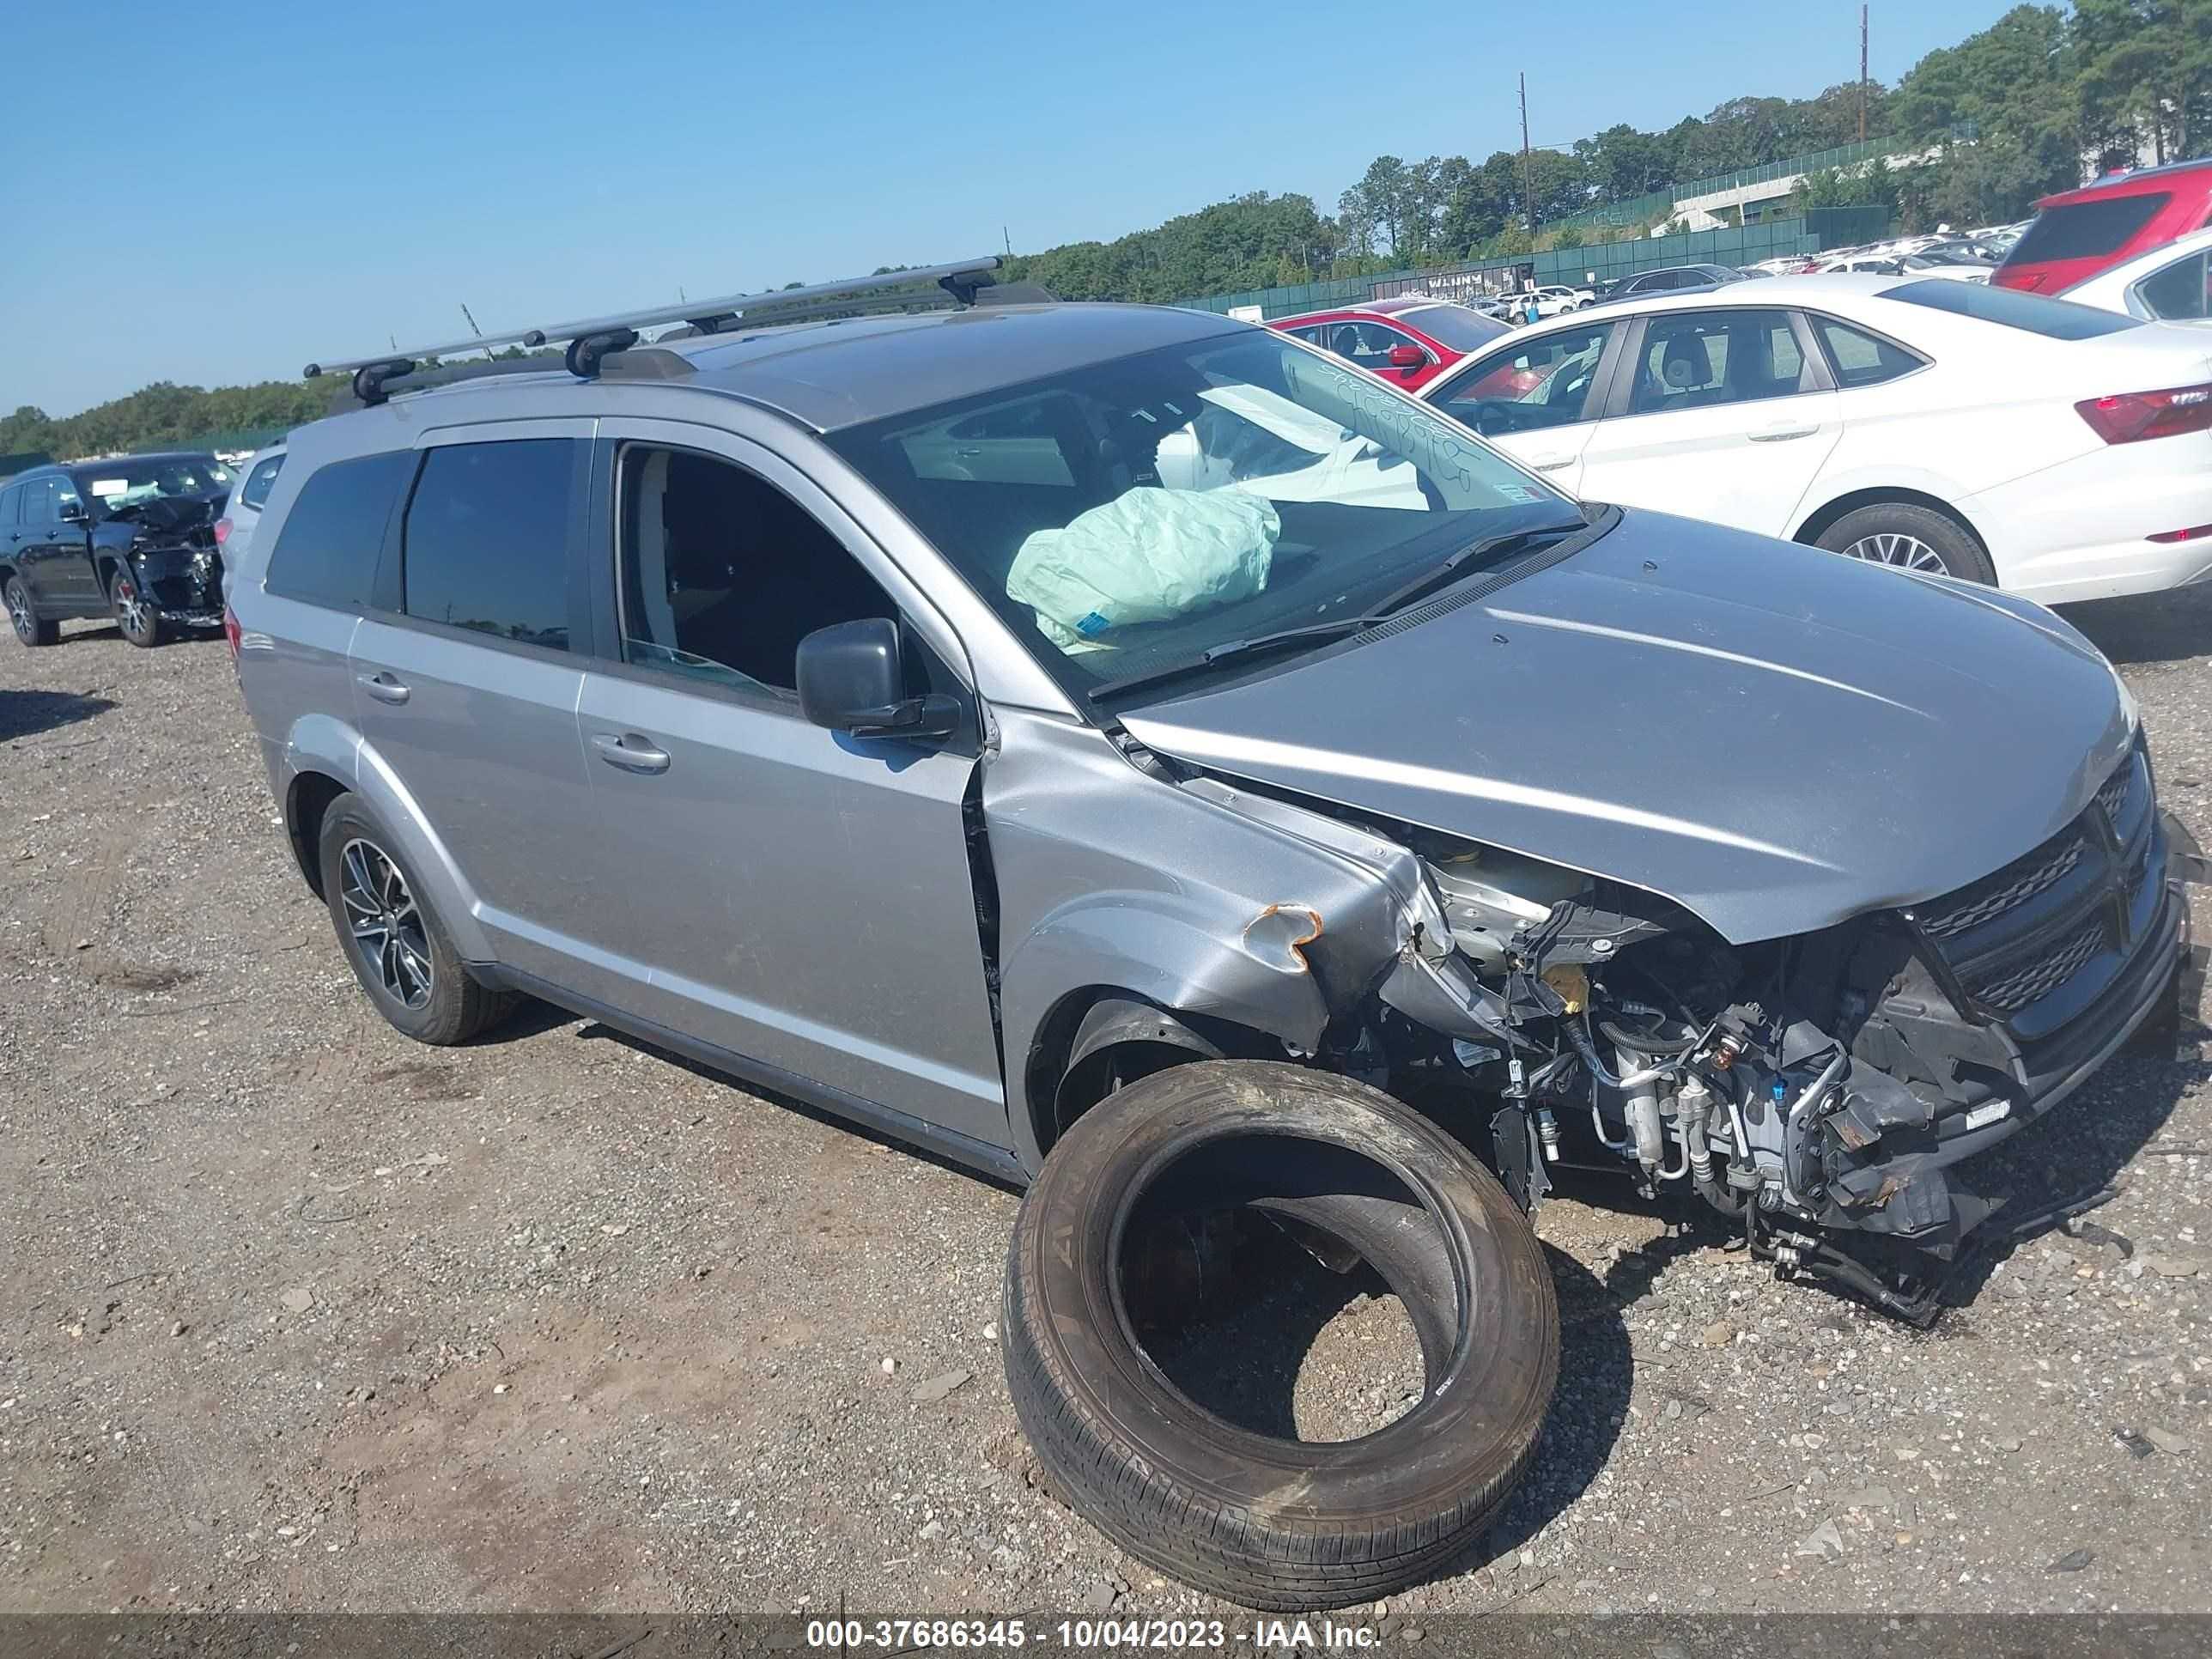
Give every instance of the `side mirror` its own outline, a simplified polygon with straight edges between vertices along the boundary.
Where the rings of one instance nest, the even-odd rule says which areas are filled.
[[[957,699],[943,693],[907,696],[898,625],[890,618],[854,620],[813,631],[800,640],[796,654],[796,678],[802,714],[812,723],[859,738],[946,738],[958,729],[963,711]]]
[[[1393,368],[1401,371],[1416,370],[1424,366],[1427,360],[1426,356],[1419,347],[1407,343],[1399,343],[1389,348],[1387,356],[1388,364]]]
[[[88,516],[85,507],[81,501],[70,501],[60,503],[58,511],[59,521],[64,523],[82,523],[87,521]]]

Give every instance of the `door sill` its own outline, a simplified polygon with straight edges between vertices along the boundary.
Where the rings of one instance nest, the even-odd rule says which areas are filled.
[[[561,987],[528,973],[495,963],[469,963],[468,971],[486,986],[520,992],[617,1030],[738,1079],[793,1098],[1019,1188],[1026,1186],[1030,1177],[1012,1152],[760,1060],[744,1055]]]

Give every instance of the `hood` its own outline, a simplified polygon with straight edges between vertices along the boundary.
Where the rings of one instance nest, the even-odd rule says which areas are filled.
[[[2103,657],[2069,626],[2035,605],[1946,579],[1913,577],[1787,542],[1638,510],[1605,537],[1561,563],[1399,630],[1332,648],[1262,676],[1123,714],[1130,733],[1158,751],[1207,768],[1613,878],[1677,900],[1735,944],[1807,933],[1876,907],[1918,902],[1960,887],[2034,847],[2078,813],[2133,740],[2134,708]]]

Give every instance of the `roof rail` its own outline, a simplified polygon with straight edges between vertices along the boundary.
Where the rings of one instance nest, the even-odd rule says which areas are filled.
[[[602,317],[475,336],[465,339],[332,363],[310,362],[302,372],[309,380],[327,373],[351,373],[355,394],[367,405],[386,401],[385,383],[416,371],[419,360],[515,344],[531,348],[566,342],[566,367],[584,379],[595,377],[605,356],[635,346],[641,329],[667,324],[688,324],[703,335],[721,331],[750,313],[768,313],[763,320],[787,321],[854,303],[882,304],[903,289],[935,300],[932,289],[942,290],[958,307],[974,305],[978,290],[992,284],[1003,261],[996,255],[757,294],[732,295]]]

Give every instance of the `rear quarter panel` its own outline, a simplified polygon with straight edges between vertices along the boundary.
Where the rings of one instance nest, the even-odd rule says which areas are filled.
[[[2021,477],[2063,464],[2099,446],[2097,437],[2073,409],[2074,386],[2098,380],[2088,363],[2065,353],[2095,343],[2051,341],[2014,329],[1930,312],[1927,320],[1897,315],[1917,308],[1891,304],[1878,315],[1834,310],[1842,322],[1877,328],[1929,360],[1926,368],[1877,386],[1844,388],[1837,393],[1844,431],[1800,507],[1792,536],[1844,496],[1870,490],[1907,489],[1956,504]]]

